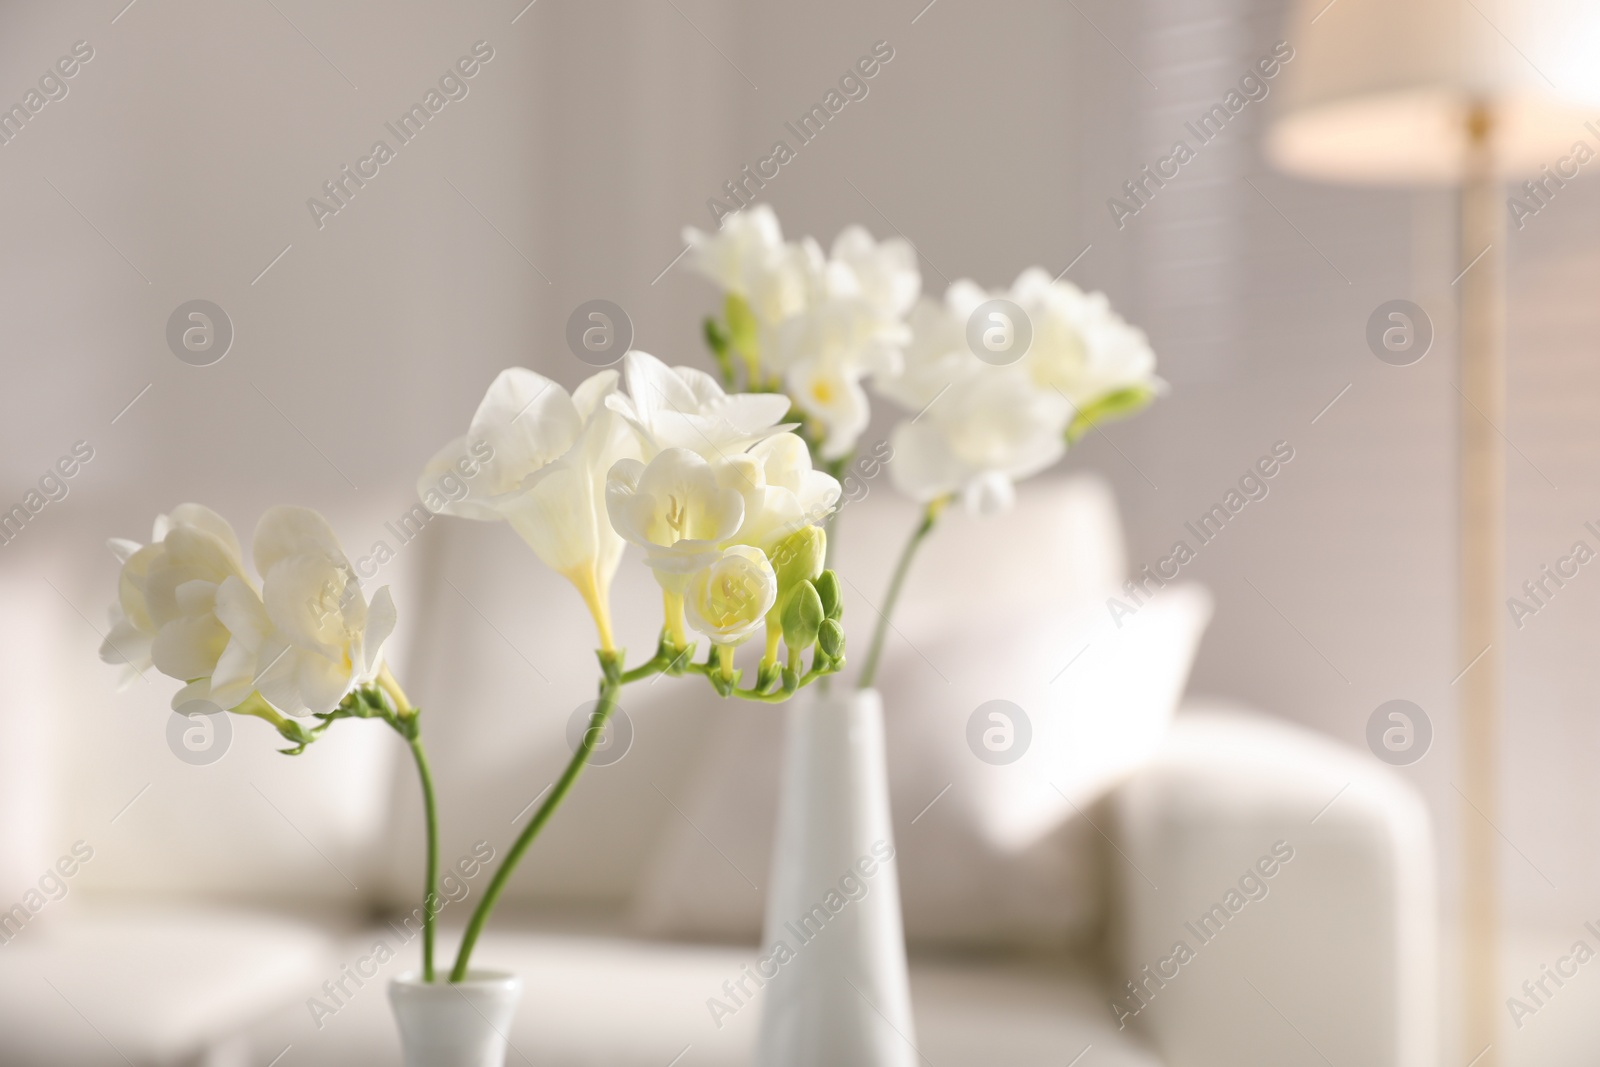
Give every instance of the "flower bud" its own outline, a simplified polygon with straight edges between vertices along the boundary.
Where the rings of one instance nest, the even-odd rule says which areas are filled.
[[[825,570],[815,579],[814,583],[821,599],[826,619],[837,620],[841,618],[843,609],[842,594],[835,571]]]
[[[726,296],[724,311],[728,329],[727,335],[733,346],[748,360],[754,360],[759,350],[759,324],[752,309],[744,298],[733,292]]]
[[[826,545],[825,533],[819,526],[807,525],[779,540],[768,555],[776,574],[781,598],[800,581],[815,579],[821,574]]]
[[[792,653],[809,647],[816,642],[820,626],[825,620],[821,599],[815,586],[809,581],[802,581],[790,593],[784,605],[781,618],[784,642]]]
[[[818,643],[823,653],[831,659],[837,659],[842,655],[845,641],[845,636],[842,626],[835,619],[825,619],[821,624],[818,630]]]

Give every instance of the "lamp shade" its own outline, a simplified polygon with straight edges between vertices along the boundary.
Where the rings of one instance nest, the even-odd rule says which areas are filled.
[[[1533,174],[1567,156],[1581,137],[1600,145],[1600,135],[1587,134],[1583,124],[1600,116],[1600,5],[1590,0],[1332,0],[1300,0],[1289,39],[1296,57],[1285,66],[1278,113],[1267,135],[1266,152],[1276,167],[1297,175],[1345,183],[1404,184],[1455,183],[1462,176],[1469,113],[1482,108],[1489,118],[1497,168],[1506,176]]]

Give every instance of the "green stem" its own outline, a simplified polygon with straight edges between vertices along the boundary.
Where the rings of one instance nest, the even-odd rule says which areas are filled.
[[[517,838],[486,889],[465,930],[450,977],[452,983],[463,981],[467,974],[470,957],[479,936],[500,895],[526,850],[572,788],[588,761],[609,717],[615,709],[617,696],[623,682],[620,674],[603,670],[598,703],[580,745],[546,799]]]
[[[420,738],[413,737],[407,740],[417,766],[424,800],[427,832],[425,889],[423,899],[423,976],[426,983],[434,982],[435,915],[439,898],[436,890],[438,874],[438,820],[435,791],[430,769]]]
[[[950,498],[945,495],[927,503],[922,516],[902,550],[893,573],[858,683],[858,689],[869,689],[874,682],[891,618],[916,551],[935,525],[939,515]]]

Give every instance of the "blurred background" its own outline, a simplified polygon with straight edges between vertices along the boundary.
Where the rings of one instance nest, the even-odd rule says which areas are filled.
[[[68,899],[271,901],[356,922],[406,900],[417,843],[414,794],[397,748],[346,729],[292,763],[272,753],[264,724],[239,721],[227,759],[196,769],[171,758],[164,679],[120,691],[96,657],[117,572],[106,538],[146,539],[154,514],[191,499],[216,507],[245,534],[271,502],[297,502],[326,512],[356,556],[414,503],[416,471],[467,419],[498,369],[526,365],[571,387],[590,372],[566,350],[566,318],[581,301],[604,297],[627,309],[638,346],[673,363],[709,366],[698,329],[716,294],[681,264],[683,226],[713,227],[708,203],[881,40],[893,60],[761,193],[791,234],[831,238],[849,222],[916,245],[927,293],[965,276],[999,289],[1032,264],[1097,290],[1149,333],[1171,392],[1143,417],[1090,436],[1049,479],[1093,475],[1112,489],[1128,572],[1155,561],[1279,441],[1295,458],[1183,574],[1210,588],[1214,610],[1187,681],[1190,695],[1239,702],[1361,750],[1376,706],[1403,697],[1432,719],[1432,750],[1399,773],[1426,797],[1442,876],[1443,1062],[1468,1062],[1448,1025],[1458,805],[1454,769],[1455,592],[1454,194],[1312,185],[1273,172],[1259,147],[1274,95],[1246,109],[1136,215],[1117,221],[1106,202],[1288,33],[1278,0],[758,2],[675,0],[308,4],[300,0],[9,2],[0,5],[0,104],[11,105],[80,40],[93,55],[0,151],[0,315],[8,386],[0,394],[0,504],[9,509],[81,441],[93,457],[1,551],[0,903],[10,905],[77,839],[94,844]],[[576,598],[502,528],[440,521],[398,550],[376,581],[394,587],[408,688],[429,713],[448,808],[447,860],[485,837],[499,845],[565,754],[560,729],[592,684],[588,635]],[[1595,656],[1600,580],[1582,573],[1508,636],[1501,835],[1506,995],[1597,919]],[[1600,520],[1596,422],[1600,188],[1581,177],[1509,237],[1508,587],[1535,577]],[[707,747],[737,728],[712,701],[681,705],[641,695],[627,786],[600,781],[552,826],[545,859],[520,874],[519,902],[601,913],[621,909],[661,841]],[[335,213],[319,219],[307,206],[479,41],[493,54],[453,100]],[[1429,357],[1402,369],[1375,360],[1364,335],[1373,309],[1396,298],[1420,304],[1436,331]],[[195,298],[215,302],[232,321],[232,348],[213,366],[186,365],[167,346],[168,316]],[[912,514],[884,483],[869,502],[893,540]],[[640,609],[621,624],[630,648],[653,645],[655,616]],[[648,602],[650,578],[630,569],[621,596]],[[893,414],[882,404],[868,441],[887,437]]]

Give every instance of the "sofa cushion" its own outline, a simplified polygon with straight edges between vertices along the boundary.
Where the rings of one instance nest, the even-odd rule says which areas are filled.
[[[88,911],[26,928],[0,950],[0,1059],[10,1067],[125,1067],[129,1063],[173,1064],[194,1057],[293,1000],[329,973],[333,942],[313,927],[256,913],[190,908],[186,909]]]
[[[884,695],[891,792],[907,935],[914,941],[978,946],[1063,944],[1089,939],[1098,928],[1101,836],[1081,812],[1157,748],[1176,705],[1209,613],[1209,598],[1196,586],[1170,588],[1117,626],[1106,609],[1124,568],[1115,504],[1099,480],[1075,478],[1034,482],[1021,490],[1015,512],[990,521],[955,513],[942,521],[918,558],[886,649],[879,681]],[[679,787],[634,907],[642,929],[660,935],[754,938],[760,929],[781,762],[781,714],[730,706],[713,712],[717,724],[696,769]],[[917,514],[900,500],[872,498],[843,512],[839,548],[853,658],[864,656],[885,574]],[[998,698],[1018,705],[1033,726],[1030,747],[1015,763],[991,764],[979,759],[969,741],[969,721],[980,706]]]
[[[491,931],[480,945],[473,966],[513,971],[523,978],[525,992],[509,1037],[508,1064],[532,1063],[552,1067],[743,1067],[752,1062],[761,1002],[757,994],[717,1027],[705,1003],[755,959],[754,949],[633,940],[603,935],[587,936]],[[964,963],[914,960],[911,973],[921,1061],[945,1067],[1061,1067],[1092,1045],[1083,1067],[1158,1067],[1157,1059],[1114,1028],[1094,981],[1082,972],[997,961]],[[382,982],[372,980],[318,1027],[305,1005],[283,1010],[248,1032],[255,1062],[262,1063],[290,1044],[295,1067],[384,1067],[401,1063],[398,1042]],[[349,942],[340,958],[353,959],[370,952],[374,941],[397,942],[392,932],[381,927]],[[414,942],[383,969],[382,979],[417,965]],[[305,998],[319,992],[308,984]]]

